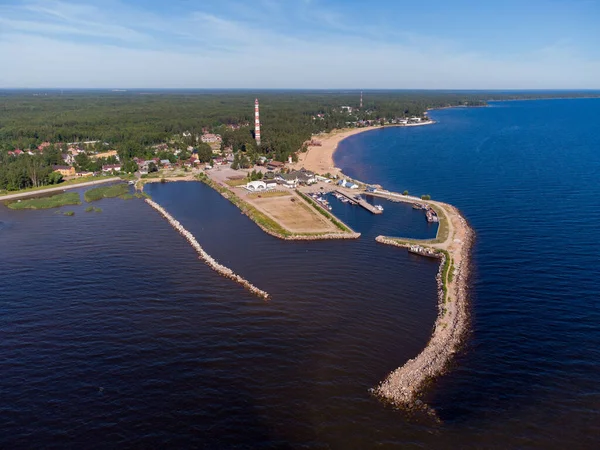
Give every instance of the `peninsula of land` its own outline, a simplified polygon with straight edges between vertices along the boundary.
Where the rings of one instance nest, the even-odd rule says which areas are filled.
[[[430,340],[424,350],[417,356],[391,372],[372,392],[379,397],[399,407],[410,408],[420,405],[419,397],[427,381],[441,374],[460,345],[468,324],[468,285],[470,252],[473,243],[474,233],[458,209],[446,203],[419,198],[379,189],[369,189],[368,195],[383,197],[393,201],[409,202],[434,211],[439,221],[438,233],[435,239],[427,240],[418,240],[406,238],[378,236],[376,240],[380,243],[410,249],[417,253],[438,256],[441,261],[437,277],[438,289],[438,314]],[[369,127],[364,129],[343,130],[319,137],[321,146],[310,147],[298,164],[321,172],[325,170],[340,177],[344,176],[339,168],[335,167],[333,156],[342,140],[357,133],[369,131],[380,127]]]

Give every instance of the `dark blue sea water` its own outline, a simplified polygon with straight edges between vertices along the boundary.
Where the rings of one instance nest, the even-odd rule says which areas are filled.
[[[457,359],[455,368],[439,382],[431,397],[444,418],[481,432],[506,430],[506,444],[531,445],[545,441],[547,446],[570,442],[576,445],[600,440],[600,234],[596,225],[600,219],[600,130],[595,123],[600,119],[600,99],[497,102],[487,108],[432,111],[431,117],[440,123],[431,126],[408,129],[393,128],[356,135],[341,143],[335,162],[345,173],[368,182],[379,182],[389,189],[421,195],[426,193],[460,208],[477,233],[472,292],[472,332],[465,352]]]
[[[0,448],[57,447],[342,448],[593,448],[600,434],[600,345],[599,269],[600,241],[595,225],[599,217],[600,134],[592,126],[600,116],[600,100],[556,100],[500,103],[488,108],[435,111],[436,126],[370,132],[345,140],[336,156],[345,173],[398,190],[426,193],[459,206],[476,231],[470,335],[447,375],[434,382],[425,396],[441,420],[398,412],[370,396],[367,390],[424,348],[436,315],[435,281],[436,263],[372,241],[377,234],[431,237],[436,231],[417,210],[385,201],[381,217],[332,200],[334,213],[363,234],[358,241],[282,242],[265,234],[219,194],[196,182],[147,186],[148,192],[197,237],[210,254],[273,295],[266,303],[204,266],[187,242],[142,200],[105,199],[97,203],[103,213],[84,213],[86,205],[71,207],[73,218],[51,211],[12,211],[0,206]]]

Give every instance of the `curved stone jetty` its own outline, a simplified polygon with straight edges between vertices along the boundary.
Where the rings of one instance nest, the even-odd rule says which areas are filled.
[[[203,249],[192,234],[188,231],[162,207],[150,199],[145,199],[146,203],[147,203],[156,210],[183,236],[184,236],[196,251],[201,259],[210,267],[217,272],[222,275],[237,282],[254,294],[262,298],[268,299],[270,294],[256,287],[246,279],[236,274],[230,269],[220,264]]]
[[[440,203],[436,203],[443,206],[444,212],[451,224],[451,231],[444,242],[431,243],[431,248],[440,250],[441,263],[436,278],[438,289],[438,314],[430,340],[420,354],[392,372],[372,391],[376,395],[399,407],[408,408],[428,408],[418,398],[423,388],[429,380],[441,375],[460,345],[468,325],[467,296],[467,284],[469,273],[469,259],[473,238],[473,232],[456,208]],[[413,240],[399,240],[378,235],[376,242],[401,247],[408,247],[420,242]],[[430,245],[421,240],[420,245]]]

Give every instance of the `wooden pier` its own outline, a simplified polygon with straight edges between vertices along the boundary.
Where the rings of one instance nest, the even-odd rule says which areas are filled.
[[[362,198],[359,200],[347,193],[339,189],[335,191],[335,192],[343,196],[349,200],[353,204],[361,206],[366,209],[370,212],[374,214],[382,214],[383,211],[374,207],[374,206]]]

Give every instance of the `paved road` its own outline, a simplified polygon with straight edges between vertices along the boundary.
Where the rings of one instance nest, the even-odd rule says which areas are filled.
[[[112,177],[110,178],[103,178],[96,180],[64,186],[51,187],[34,191],[25,192],[6,195],[0,197],[0,201],[17,199],[34,196],[51,192],[58,192],[66,190],[71,189],[105,183],[110,182],[118,181],[122,180],[118,177]]]

